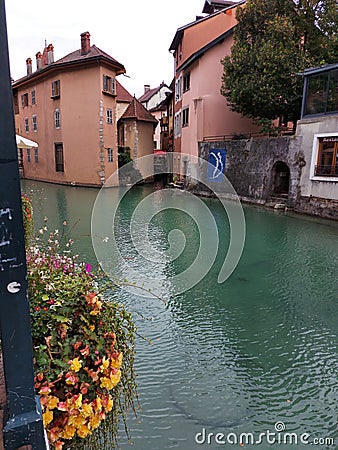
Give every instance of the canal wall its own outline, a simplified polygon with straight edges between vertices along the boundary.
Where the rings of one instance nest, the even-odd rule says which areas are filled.
[[[284,207],[302,213],[333,219],[338,219],[338,202],[333,198],[324,198],[313,196],[304,196],[300,182],[305,166],[309,165],[309,150],[303,146],[303,135],[296,134],[295,136],[267,137],[214,142],[199,142],[199,157],[208,161],[210,152],[220,149],[226,149],[225,174],[235,189],[241,201],[272,207]],[[202,195],[207,194],[201,185],[192,185],[192,180],[188,180],[189,188]],[[286,191],[277,189],[277,184],[283,181],[282,175],[288,182]]]

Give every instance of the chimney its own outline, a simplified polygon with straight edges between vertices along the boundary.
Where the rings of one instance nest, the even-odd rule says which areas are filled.
[[[81,55],[85,55],[89,53],[90,51],[90,34],[88,31],[81,34]]]
[[[27,76],[32,74],[32,60],[31,58],[27,58],[26,60]]]
[[[36,62],[37,70],[41,70],[42,68],[42,56],[41,52],[37,52],[36,57]]]
[[[150,85],[144,85],[144,94],[148,92],[150,89]]]
[[[54,63],[54,48],[52,44],[49,44],[47,48],[47,55],[48,61],[48,65]]]

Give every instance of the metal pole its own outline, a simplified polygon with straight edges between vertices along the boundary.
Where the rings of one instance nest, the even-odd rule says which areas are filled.
[[[19,173],[14,121],[12,93],[10,76],[5,8],[4,0],[0,0],[0,59],[1,63],[0,80],[0,317],[1,339],[5,377],[7,400],[3,429],[5,450],[14,450],[25,445],[31,445],[33,449],[42,450],[48,448],[45,438],[41,410],[35,394],[34,385],[33,358],[28,296],[26,263]]]

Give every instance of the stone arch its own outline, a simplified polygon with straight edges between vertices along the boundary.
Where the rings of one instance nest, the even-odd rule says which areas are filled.
[[[290,185],[290,171],[289,167],[285,162],[281,161],[276,161],[272,168],[271,178],[272,184],[271,193],[277,195],[283,194],[288,196]]]

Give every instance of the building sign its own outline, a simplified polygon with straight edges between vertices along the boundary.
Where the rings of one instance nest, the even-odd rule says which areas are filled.
[[[221,182],[225,180],[223,176],[225,171],[226,157],[226,149],[216,149],[212,148],[209,150],[208,167],[208,172],[207,177],[208,181],[215,182]]]

